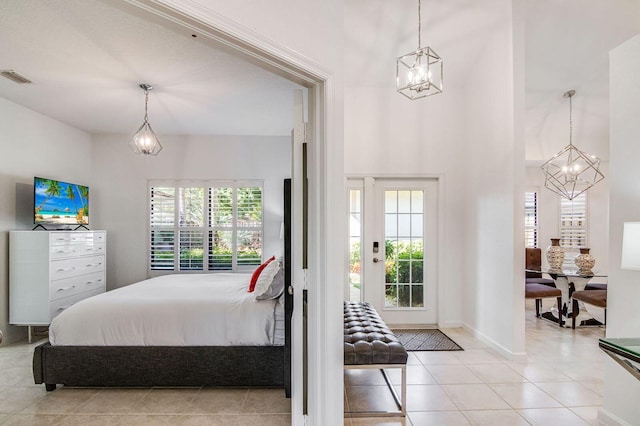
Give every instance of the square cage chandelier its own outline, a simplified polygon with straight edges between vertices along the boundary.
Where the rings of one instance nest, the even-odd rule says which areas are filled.
[[[397,58],[396,65],[396,85],[397,91],[406,97],[412,100],[418,99],[437,94],[443,92],[443,60],[432,48],[421,46],[421,0],[418,0],[418,49]]]
[[[599,171],[600,163],[600,159],[576,148],[572,143],[572,98],[575,94],[574,89],[564,93],[564,97],[568,97],[570,106],[569,121],[569,144],[541,166],[543,172],[545,176],[545,187],[565,198],[571,200],[587,190],[597,183],[604,179],[604,175]]]

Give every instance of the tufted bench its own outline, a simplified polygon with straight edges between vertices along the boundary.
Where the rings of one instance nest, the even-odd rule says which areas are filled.
[[[344,302],[344,361],[345,369],[380,369],[400,411],[370,412],[353,412],[347,413],[353,416],[406,416],[406,365],[408,357],[407,351],[390,329],[386,325],[373,306],[365,302]],[[385,371],[392,368],[401,368],[401,402]]]

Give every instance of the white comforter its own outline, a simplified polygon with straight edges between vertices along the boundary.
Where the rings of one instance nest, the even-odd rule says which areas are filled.
[[[133,346],[260,346],[273,344],[275,323],[274,312],[277,300],[255,301],[253,293],[247,293],[250,275],[244,274],[221,273],[217,274],[193,274],[169,275],[147,280],[92,297],[75,304],[53,319],[49,331],[49,338],[52,345]]]

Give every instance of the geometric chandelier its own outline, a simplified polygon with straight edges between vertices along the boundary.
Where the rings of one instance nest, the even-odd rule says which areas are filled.
[[[143,124],[138,129],[129,143],[130,148],[137,154],[148,155],[156,155],[163,149],[155,133],[148,122],[148,115],[147,111],[148,107],[148,92],[154,88],[150,85],[146,84],[140,84],[139,87],[143,89],[145,94],[145,112]]]
[[[397,58],[396,65],[396,85],[397,91],[409,99],[414,100],[443,92],[443,60],[434,50],[427,46],[423,48],[421,45],[421,1],[418,0],[418,49],[414,51]]]
[[[564,93],[564,97],[569,97],[569,144],[545,163],[541,167],[545,176],[545,187],[565,198],[571,200],[587,190],[600,181],[605,177],[599,170],[600,164],[600,159],[584,152],[575,147],[572,142],[572,98],[575,94],[574,89]]]

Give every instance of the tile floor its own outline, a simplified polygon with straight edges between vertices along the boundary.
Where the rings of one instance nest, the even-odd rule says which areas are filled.
[[[407,400],[408,416],[403,420],[393,419],[345,418],[344,426],[375,425],[395,426],[448,425],[526,425],[563,426],[596,424],[597,412],[602,400],[602,367],[604,354],[597,348],[597,338],[604,335],[603,328],[561,329],[546,321],[534,319],[533,305],[527,303],[527,361],[511,362],[497,355],[460,328],[443,330],[466,350],[459,352],[411,352],[407,369],[408,384]],[[0,348],[0,425],[290,425],[290,407],[281,390],[257,389],[241,389],[225,390],[206,388],[171,389],[167,388],[140,389],[62,388],[48,394],[42,385],[34,385],[31,371],[32,345],[24,343]],[[345,409],[396,409],[383,379],[378,371],[352,370],[345,374]],[[392,382],[398,386],[400,376],[397,372],[390,372]]]
[[[520,362],[512,362],[496,354],[461,329],[443,329],[445,333],[463,347],[466,351],[446,352],[411,352],[407,368],[407,419],[389,418],[345,418],[344,426],[377,425],[383,426],[462,425],[483,425],[500,426],[533,425],[550,426],[597,425],[597,414],[603,398],[602,368],[605,355],[597,346],[598,338],[604,337],[604,328],[586,327],[574,330],[560,327],[545,320],[536,320],[533,301],[527,301],[526,332],[527,359]],[[381,374],[375,370],[350,370],[345,373],[345,410],[396,410],[395,404]],[[389,370],[393,385],[399,385],[399,375]]]
[[[59,387],[55,392],[46,392],[43,385],[34,385],[31,367],[33,348],[38,342],[30,345],[26,343],[0,347],[0,425],[186,425],[276,426],[290,425],[290,401],[284,397],[284,391],[280,389],[257,389],[173,388],[129,389],[75,388]]]

